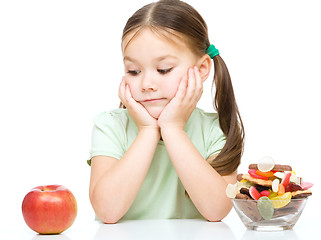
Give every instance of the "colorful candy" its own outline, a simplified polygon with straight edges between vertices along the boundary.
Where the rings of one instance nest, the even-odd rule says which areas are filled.
[[[301,178],[296,176],[297,175],[293,172],[295,171],[291,171],[291,173],[292,173],[290,178],[290,182],[293,182],[299,185],[301,184]]]
[[[267,178],[272,177],[274,176],[274,172],[270,171],[266,172],[263,172],[259,170],[256,170],[256,174],[261,175],[259,176],[269,177]]]
[[[291,182],[290,182],[285,189],[285,192],[292,192],[300,190],[302,190],[302,187],[299,185],[295,183]]]
[[[238,193],[238,189],[237,189],[236,185],[230,184],[229,183],[226,189],[226,193],[227,197],[231,198],[235,198],[236,194]]]
[[[276,177],[282,179],[284,178],[285,174],[284,172],[275,172],[274,175]]]
[[[284,177],[281,183],[284,187],[284,188],[289,184],[291,175],[291,172],[287,172]]]
[[[265,220],[270,220],[273,216],[275,209],[281,208],[290,203],[292,198],[305,198],[312,195],[312,191],[306,190],[311,188],[314,184],[307,182],[302,182],[301,178],[297,177],[291,166],[285,165],[275,164],[273,159],[267,157],[260,160],[258,164],[250,164],[249,167],[248,174],[238,174],[237,178],[238,182],[235,185],[229,184],[226,189],[226,195],[231,198],[243,199],[245,200],[252,199],[252,201],[256,202],[257,208],[261,216]],[[252,202],[249,202],[249,208],[253,208]]]
[[[268,180],[268,177],[263,176],[259,175],[256,173],[256,169],[249,169],[248,172],[250,176],[257,179]]]
[[[270,199],[274,197],[278,196],[277,192],[273,192],[272,190],[269,190],[270,194],[268,197]]]
[[[272,200],[273,207],[277,209],[285,206],[291,201],[292,195],[290,192],[288,192],[280,196],[279,195],[269,199]]]
[[[260,159],[257,166],[258,166],[258,169],[263,172],[268,172],[272,170],[274,168],[275,164],[274,160],[272,158],[268,157],[263,157],[265,158]]]
[[[249,190],[249,193],[252,198],[256,200],[258,200],[261,196],[261,195],[255,187],[251,186]]]
[[[278,195],[283,195],[285,192],[285,188],[283,184],[281,184],[283,183],[279,184],[278,189]]]
[[[274,192],[278,192],[280,181],[279,179],[274,179],[272,183],[272,191]]]
[[[259,211],[261,216],[266,220],[270,220],[272,217],[274,213],[274,207],[271,200],[268,197],[264,196],[260,198],[257,203],[258,211]]]
[[[260,192],[261,196],[269,197],[270,193],[268,190],[264,190]]]
[[[301,182],[300,186],[301,186],[303,190],[307,190],[313,186],[313,184],[308,182]]]

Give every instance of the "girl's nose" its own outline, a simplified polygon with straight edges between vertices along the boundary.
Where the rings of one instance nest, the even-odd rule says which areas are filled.
[[[158,89],[156,82],[153,77],[152,74],[145,74],[143,78],[141,83],[141,87],[143,92],[148,91],[157,91]]]

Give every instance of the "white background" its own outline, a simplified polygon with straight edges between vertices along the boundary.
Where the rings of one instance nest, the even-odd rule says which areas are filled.
[[[117,92],[123,70],[120,42],[123,27],[133,12],[150,1],[44,1],[8,1],[0,0],[0,102],[1,106],[0,129],[0,187],[0,222],[22,221],[21,204],[24,196],[33,187],[46,184],[61,184],[67,186],[77,198],[79,210],[78,219],[90,217],[95,218],[88,197],[90,169],[86,162],[90,147],[93,118],[97,113],[119,107]],[[320,29],[321,17],[318,1],[275,0],[271,1],[244,0],[240,1],[208,1],[188,0],[200,12],[208,24],[210,40],[218,48],[230,71],[236,96],[246,131],[246,143],[240,171],[244,173],[249,163],[255,163],[262,157],[268,155],[273,157],[278,164],[290,164],[299,176],[314,183],[313,194],[306,208],[305,216],[316,214],[314,207],[320,200],[320,130],[320,89],[321,75],[320,71],[321,41]],[[211,112],[211,76],[205,84],[204,94],[198,106]]]

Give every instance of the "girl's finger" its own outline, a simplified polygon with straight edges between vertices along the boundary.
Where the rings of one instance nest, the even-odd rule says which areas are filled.
[[[195,92],[196,92],[195,96],[197,100],[199,100],[203,92],[203,82],[201,78],[200,73],[197,67],[196,66],[194,67],[195,79],[196,79],[195,84],[196,84],[195,87]]]
[[[118,95],[121,101],[124,105],[126,105],[125,100],[125,81],[124,77],[123,77],[119,87]]]
[[[126,83],[125,88],[125,100],[127,103],[128,104],[135,104],[136,102],[133,98],[128,85]]]
[[[185,98],[187,86],[188,82],[186,77],[182,77],[182,78],[179,85],[177,92],[175,96],[176,97],[181,100],[183,100]]]
[[[189,101],[193,99],[195,94],[196,82],[196,80],[194,68],[190,68],[188,71],[188,84],[186,96],[186,100]]]
[[[131,98],[132,97],[130,92],[129,87],[126,83],[125,85],[125,94],[124,94],[126,101],[129,101]]]

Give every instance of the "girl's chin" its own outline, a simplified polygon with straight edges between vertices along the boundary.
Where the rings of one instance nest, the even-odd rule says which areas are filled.
[[[156,119],[158,119],[163,109],[164,108],[146,108],[146,109],[151,116]]]

